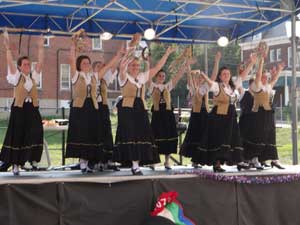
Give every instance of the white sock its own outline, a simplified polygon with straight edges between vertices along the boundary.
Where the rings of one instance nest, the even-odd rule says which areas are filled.
[[[19,166],[16,164],[14,164],[13,167],[13,173],[19,172]]]
[[[132,161],[132,167],[134,170],[139,169],[139,161]]]
[[[86,169],[87,167],[87,163],[88,161],[84,159],[80,159],[80,169]]]
[[[39,164],[35,161],[33,161],[31,162],[32,166],[33,166],[37,167],[38,165]]]
[[[251,160],[255,167],[256,166],[261,166],[261,165],[258,160],[258,157],[253,157],[255,158],[251,158],[253,159]]]

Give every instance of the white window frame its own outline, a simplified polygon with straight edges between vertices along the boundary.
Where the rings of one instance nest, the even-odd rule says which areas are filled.
[[[97,50],[100,51],[98,50],[103,50],[103,42],[101,38],[99,37],[93,37],[92,40],[92,50]],[[100,46],[96,46],[95,40],[99,40]]]
[[[270,52],[270,60],[271,64],[273,62],[275,62],[276,58],[276,54],[275,49],[271,49]]]
[[[42,72],[40,72],[39,77],[40,75],[39,79],[39,83],[37,84],[35,85],[37,85],[37,89],[42,89]],[[34,71],[37,64],[37,62],[31,62],[31,71]]]
[[[281,48],[277,48],[279,49],[276,49],[276,57],[277,61],[281,61],[282,60],[282,56],[281,52],[282,54]]]
[[[69,64],[63,63],[61,64],[60,65],[60,90],[70,90],[71,88],[71,69]],[[68,65],[69,70],[68,71],[68,78],[69,82],[68,83],[68,87],[64,87],[62,84],[62,75],[63,69],[62,69],[64,65]]]
[[[52,38],[48,37],[43,37],[45,38],[44,41],[44,47],[50,47],[50,39]]]

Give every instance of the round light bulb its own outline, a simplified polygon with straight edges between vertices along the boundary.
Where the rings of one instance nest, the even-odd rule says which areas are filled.
[[[222,36],[218,39],[217,44],[221,47],[226,47],[229,43],[229,41],[227,37],[223,36]]]
[[[100,37],[102,40],[110,40],[111,39],[113,35],[109,32],[105,32],[101,34]]]
[[[149,28],[145,30],[144,35],[145,39],[150,40],[154,39],[156,34],[154,29],[153,28]]]

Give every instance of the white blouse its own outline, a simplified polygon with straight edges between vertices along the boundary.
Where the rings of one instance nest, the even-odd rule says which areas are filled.
[[[13,74],[14,73],[11,73],[9,66],[8,69],[8,73],[6,78],[7,78],[8,83],[9,83],[15,86],[18,84],[21,75],[22,76],[25,78],[24,88],[29,92],[30,92],[33,86],[32,78],[34,80],[37,85],[40,81],[40,74],[42,73],[38,73],[34,70],[32,71],[31,76],[30,78],[30,75],[25,75],[18,70]]]
[[[133,84],[138,88],[141,88],[143,84],[145,84],[149,79],[149,72],[150,71],[146,72],[139,73],[136,79],[131,76],[130,74],[126,73],[126,76],[124,80],[121,80],[120,76],[119,75],[118,79],[119,84],[121,87],[124,86],[127,81],[127,80]]]
[[[187,87],[192,97],[193,95],[194,97],[195,93],[199,93],[202,97],[203,96],[209,91],[209,87],[207,83],[205,82],[206,83],[202,84],[198,87],[194,88],[188,85]]]
[[[151,94],[152,93],[154,88],[157,88],[161,91],[159,92],[163,92],[166,88],[166,90],[171,91],[173,88],[172,80],[171,80],[165,84],[157,84],[151,81],[149,89],[149,93]]]
[[[272,94],[273,92],[272,86],[269,84],[263,85],[260,81],[258,85],[257,86],[255,82],[253,82],[250,87],[252,91],[257,92],[261,91],[262,90],[264,92],[269,92],[267,93]]]
[[[84,78],[86,85],[89,85],[91,82],[92,76],[98,76],[93,74],[95,73],[90,72],[88,73],[87,74],[81,71],[76,71],[75,75],[72,78],[72,84],[75,84],[79,77],[80,76]]]
[[[117,69],[114,73],[110,70],[108,70],[103,77],[103,78],[105,81],[108,87],[112,82],[113,82],[116,77],[116,76],[118,72]],[[99,92],[100,92],[99,87],[101,84],[101,79],[100,81],[97,73],[94,73],[95,79],[96,77],[97,85],[97,91],[98,95],[97,100],[98,102],[102,102],[102,97]]]
[[[235,89],[234,91],[229,85],[226,85],[223,83],[220,84],[223,85],[224,90],[226,94],[232,97],[240,95],[239,94],[237,90],[238,88],[242,87],[242,79],[239,77],[234,81]],[[210,91],[213,92],[214,96],[216,96],[218,95],[220,91],[219,87],[219,83],[214,81],[213,82],[213,83],[211,87],[210,86]]]

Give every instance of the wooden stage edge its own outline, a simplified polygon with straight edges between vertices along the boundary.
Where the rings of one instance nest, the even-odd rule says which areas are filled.
[[[151,179],[149,180],[166,179],[174,179],[193,178],[198,176],[197,174],[193,174],[193,172],[213,174],[211,167],[205,167],[198,169],[193,169],[192,167],[184,166],[174,166],[172,170],[167,172],[163,167],[159,167],[154,171],[146,167],[142,168],[144,175],[142,176],[132,176],[130,169],[122,169],[118,172],[105,171],[103,172],[97,172],[90,174],[81,174],[81,171],[77,170],[64,170],[60,171],[56,170],[41,171],[31,172],[21,171],[20,176],[13,176],[11,172],[0,172],[0,185],[9,184],[35,184],[52,183],[75,182],[80,182],[103,183],[105,184],[138,180],[144,180]],[[270,168],[260,171],[254,169],[238,172],[235,166],[224,166],[226,173],[218,173],[227,176],[275,176],[293,174],[300,174],[300,165],[293,166],[284,164],[285,170],[281,170],[274,168]]]

